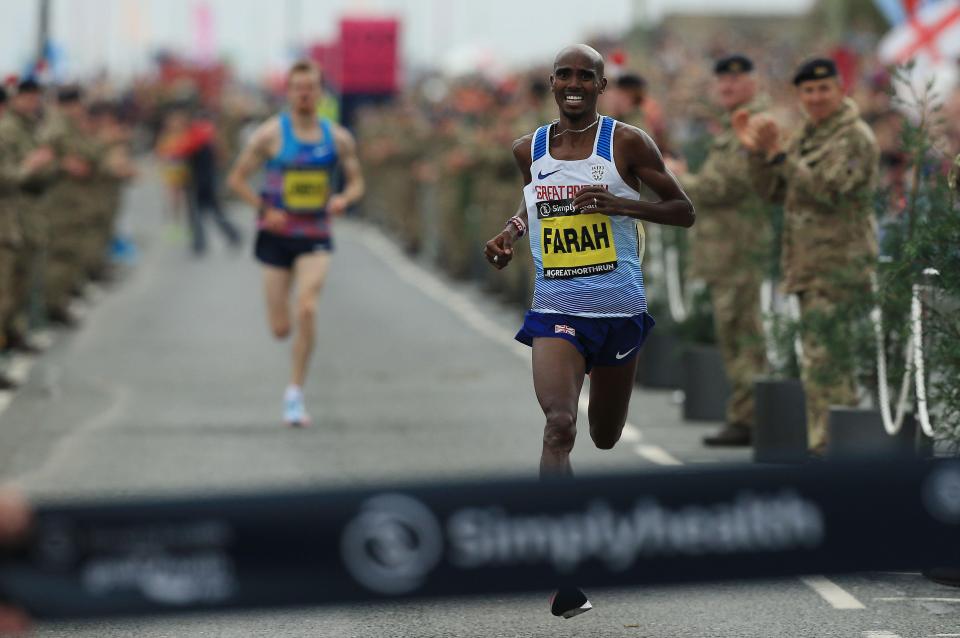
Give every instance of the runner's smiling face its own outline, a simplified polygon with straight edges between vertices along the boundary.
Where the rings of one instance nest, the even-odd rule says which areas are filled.
[[[603,92],[607,83],[606,77],[601,77],[594,61],[584,55],[571,54],[558,59],[550,79],[553,93],[562,115],[570,120],[577,121],[588,119],[592,120],[597,109],[598,96]]]

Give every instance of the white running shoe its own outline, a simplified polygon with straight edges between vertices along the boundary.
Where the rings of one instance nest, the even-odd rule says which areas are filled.
[[[306,427],[310,425],[310,418],[305,409],[303,391],[288,389],[284,396],[283,409],[283,419],[286,425],[293,427]]]

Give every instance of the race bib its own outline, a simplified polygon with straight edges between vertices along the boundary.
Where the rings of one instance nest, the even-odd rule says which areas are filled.
[[[574,208],[572,199],[541,201],[537,203],[537,214],[541,227],[541,250],[544,279],[565,279],[611,272],[617,268],[617,256],[611,220],[608,216],[596,213],[578,213]]]
[[[288,170],[284,175],[283,189],[285,206],[287,210],[294,213],[298,210],[307,210],[313,213],[318,209],[322,209],[327,203],[328,196],[329,176],[327,171],[313,170]]]

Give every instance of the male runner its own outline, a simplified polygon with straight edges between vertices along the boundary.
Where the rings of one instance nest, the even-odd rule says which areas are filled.
[[[341,215],[364,194],[364,182],[357,156],[354,138],[346,129],[316,115],[318,101],[322,95],[319,70],[309,62],[298,62],[289,71],[287,81],[289,109],[269,119],[256,130],[241,153],[228,178],[229,187],[240,197],[258,210],[258,233],[255,250],[256,257],[262,263],[269,323],[273,334],[279,339],[286,338],[295,322],[296,332],[293,342],[291,378],[284,396],[283,421],[290,426],[305,426],[309,424],[302,390],[313,345],[316,302],[325,280],[332,250],[331,217]],[[266,166],[262,190],[258,195],[248,183],[255,171]],[[334,169],[340,166],[345,183],[342,192],[332,195]],[[290,315],[289,296],[294,279],[298,282],[295,298],[293,323]]]
[[[541,477],[572,475],[569,457],[575,441],[579,397],[586,373],[591,373],[589,412],[590,434],[597,448],[611,449],[621,436],[633,387],[638,352],[654,322],[647,311],[639,254],[638,220],[687,227],[694,223],[694,207],[672,175],[666,169],[657,146],[644,131],[597,114],[597,99],[607,86],[602,55],[586,45],[568,46],[557,55],[550,81],[561,118],[514,142],[513,152],[524,179],[524,202],[503,231],[486,244],[485,257],[500,270],[510,262],[513,243],[529,229],[536,276],[532,306],[516,339],[532,347],[534,387],[546,420],[540,464]],[[592,608],[585,595],[576,587],[561,587],[552,599],[552,614],[569,618]],[[646,185],[660,198],[659,202],[639,202],[640,185]]]

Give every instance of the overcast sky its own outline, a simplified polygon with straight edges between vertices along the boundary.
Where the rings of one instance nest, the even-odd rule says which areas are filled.
[[[52,35],[63,49],[69,74],[80,77],[102,66],[121,74],[146,68],[150,51],[164,46],[191,55],[198,53],[196,9],[206,3],[212,18],[212,44],[217,54],[228,56],[245,76],[252,77],[287,64],[290,39],[305,42],[328,39],[334,36],[337,19],[346,14],[395,16],[403,20],[402,42],[407,61],[417,66],[429,65],[434,61],[462,58],[479,49],[494,50],[512,67],[549,59],[560,46],[594,33],[618,34],[640,16],[656,21],[668,5],[671,11],[796,12],[808,8],[813,0],[551,0],[82,0],[52,0]],[[38,0],[0,0],[0,73],[19,72],[35,46]]]

